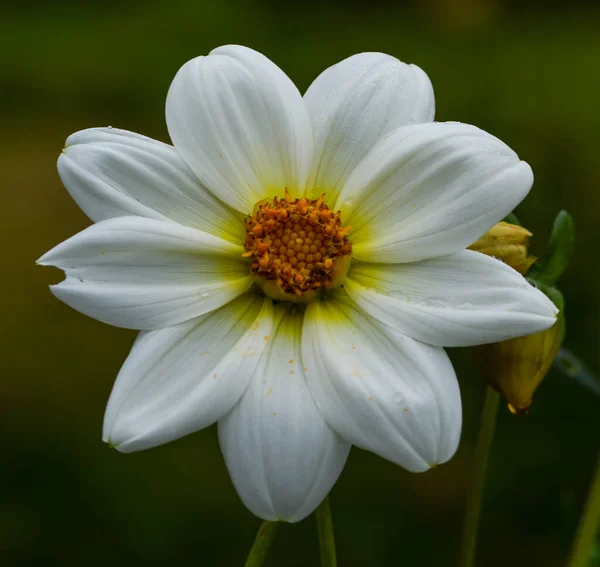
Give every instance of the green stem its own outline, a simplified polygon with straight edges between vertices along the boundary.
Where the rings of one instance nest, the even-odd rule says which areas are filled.
[[[280,522],[264,521],[261,525],[258,532],[245,564],[245,567],[261,567],[265,561],[270,547],[274,539],[279,523]]]
[[[320,555],[321,567],[337,567],[337,562],[336,553],[331,512],[328,495],[316,510],[316,515],[318,535],[320,548]]]
[[[583,514],[578,527],[576,536],[569,563],[569,567],[588,567],[600,525],[600,456],[599,454],[596,469]]]
[[[472,476],[467,493],[466,505],[461,546],[458,565],[462,567],[472,567],[474,563],[482,503],[483,492],[488,462],[494,436],[500,397],[498,393],[488,386],[486,391],[480,426],[473,459]]]

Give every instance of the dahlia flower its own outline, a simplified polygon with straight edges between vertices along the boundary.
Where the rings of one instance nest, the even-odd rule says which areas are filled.
[[[434,97],[430,81],[422,69],[377,52],[354,55],[321,73],[303,97],[288,77],[265,56],[242,46],[225,46],[185,63],[173,80],[166,101],[166,119],[173,146],[114,128],[94,128],[70,135],[58,162],[60,177],[73,198],[95,224],[47,252],[38,263],[62,268],[67,278],[51,288],[56,297],[81,312],[109,324],[141,331],[117,378],[105,415],[104,440],[126,453],[167,443],[217,422],[220,445],[233,483],[244,504],[257,516],[271,520],[299,521],[313,511],[332,488],[346,461],[352,444],[377,454],[413,472],[424,471],[451,458],[460,442],[461,404],[456,376],[444,348],[500,341],[548,329],[557,320],[554,305],[511,267],[467,248],[524,199],[534,181],[530,167],[499,139],[469,124],[434,122]]]

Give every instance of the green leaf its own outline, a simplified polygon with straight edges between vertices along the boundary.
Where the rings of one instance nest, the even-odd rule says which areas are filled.
[[[521,226],[521,224],[517,216],[513,213],[509,213],[503,220],[508,223]]]
[[[526,279],[547,296],[555,305],[558,309],[562,312],[564,308],[564,298],[561,292],[556,288],[548,285],[539,279],[539,275],[537,278],[530,277],[528,272]]]
[[[541,271],[536,275],[536,279],[543,283],[552,285],[561,277],[571,260],[574,249],[575,232],[574,223],[571,216],[566,211],[562,210],[556,216],[546,252],[545,259],[541,267]]]
[[[537,280],[541,272],[541,265],[539,262],[535,262],[530,268],[526,274],[527,278],[533,280]]]

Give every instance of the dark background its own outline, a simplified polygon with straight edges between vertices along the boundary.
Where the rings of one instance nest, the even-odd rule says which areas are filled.
[[[542,254],[554,216],[561,207],[571,211],[577,226],[577,254],[561,285],[566,298],[568,329],[566,344],[597,373],[598,317],[597,249],[600,111],[600,12],[598,3],[442,0],[408,3],[378,1],[341,3],[252,1],[25,1],[13,0],[0,9],[0,186],[2,193],[2,316],[0,416],[0,564],[57,566],[132,565],[242,565],[260,522],[241,505],[228,478],[212,428],[161,448],[123,456],[100,442],[103,412],[113,381],[136,333],[108,327],[67,308],[52,296],[46,286],[62,279],[57,270],[34,267],[39,255],[90,224],[62,187],[54,165],[68,134],[85,127],[113,125],[168,141],[163,106],[171,78],[185,61],[224,43],[241,43],[262,51],[280,65],[303,91],[324,68],[358,51],[383,51],[420,66],[430,75],[437,96],[437,119],[471,122],[503,139],[531,164],[536,176],[534,189],[517,211],[523,223],[534,232],[533,253]],[[564,566],[599,447],[600,403],[578,384],[552,372],[540,389],[529,416],[516,418],[502,407],[487,486],[477,566]],[[464,433],[458,453],[449,464],[417,476],[374,456],[355,449],[331,496],[340,565],[454,565],[472,452],[484,387],[467,350],[453,350],[464,400]],[[319,559],[313,518],[281,528],[268,565],[316,565]]]

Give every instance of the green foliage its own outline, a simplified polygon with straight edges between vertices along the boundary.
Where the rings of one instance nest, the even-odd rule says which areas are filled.
[[[537,280],[545,284],[552,285],[556,283],[566,270],[573,256],[575,244],[575,229],[573,220],[567,211],[562,210],[558,214],[554,222],[544,261],[537,276]]]

